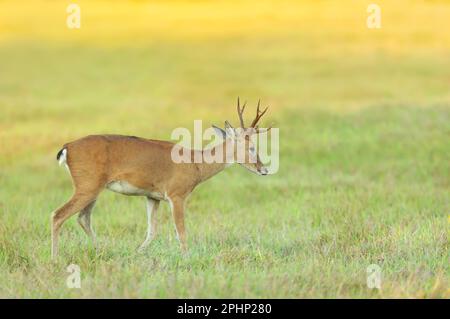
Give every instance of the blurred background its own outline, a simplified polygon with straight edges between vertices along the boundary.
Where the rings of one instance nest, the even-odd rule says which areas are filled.
[[[264,182],[241,169],[231,170],[211,181],[210,188],[201,188],[192,201],[192,209],[199,212],[189,220],[194,247],[206,242],[195,236],[206,236],[215,248],[200,250],[185,264],[195,265],[181,273],[179,285],[166,286],[165,271],[179,268],[175,250],[168,258],[163,252],[167,243],[161,242],[159,257],[167,263],[154,271],[160,275],[159,294],[137,289],[139,296],[309,297],[332,296],[443,296],[448,269],[448,232],[450,64],[450,1],[415,0],[375,1],[381,8],[381,29],[369,29],[366,24],[368,0],[269,1],[57,1],[30,0],[24,1],[0,1],[0,172],[1,244],[2,294],[6,296],[66,296],[74,293],[54,286],[55,273],[40,268],[48,256],[49,214],[70,196],[70,179],[56,166],[55,154],[65,142],[93,133],[120,133],[168,140],[173,127],[192,127],[193,119],[202,119],[205,125],[222,125],[225,119],[238,124],[235,106],[237,95],[248,102],[247,121],[251,120],[257,100],[271,107],[262,124],[274,123],[280,130],[280,172]],[[134,243],[144,232],[144,226],[131,216],[145,220],[142,203],[132,203],[134,210],[121,219],[97,222],[105,237],[121,227],[139,228],[128,238]],[[375,262],[386,268],[387,288],[380,293],[365,288],[365,266]],[[83,296],[118,296],[132,296],[129,279],[109,290],[83,290]],[[67,6],[73,2],[81,8],[81,29],[71,29],[66,26]],[[105,195],[125,212],[130,206],[127,200]],[[74,241],[84,239],[74,222],[68,229]],[[119,248],[105,258],[109,261],[126,258]],[[82,246],[66,242],[75,257]],[[216,273],[224,267],[230,271],[226,280]],[[39,274],[52,279],[47,282],[29,279]],[[244,276],[254,276],[251,284],[239,285]],[[99,214],[115,209],[104,202]],[[217,225],[205,225],[205,216]],[[253,202],[246,209],[238,204]],[[92,265],[87,258],[77,262]],[[248,274],[245,268],[255,266]]]
[[[450,60],[449,5],[447,1],[377,1],[382,10],[382,29],[368,29],[366,25],[368,1],[76,1],[81,9],[81,29],[69,29],[66,25],[68,1],[31,1],[19,4],[14,1],[1,1],[0,26],[1,62],[0,66],[2,143],[1,162],[16,160],[27,153],[57,148],[61,141],[95,130],[116,131],[167,137],[168,128],[191,123],[193,118],[221,122],[226,118],[236,121],[235,102],[237,95],[255,105],[258,98],[271,107],[271,115],[275,120],[288,110],[297,116],[306,110],[321,110],[339,114],[381,107],[412,108],[445,106],[449,102]]]

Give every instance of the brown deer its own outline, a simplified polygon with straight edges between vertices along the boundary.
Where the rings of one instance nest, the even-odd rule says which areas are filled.
[[[224,139],[220,144],[205,150],[192,150],[184,148],[191,155],[203,155],[207,150],[211,154],[223,154],[221,161],[210,163],[175,163],[171,157],[171,152],[175,144],[170,142],[120,135],[90,135],[64,145],[57,155],[57,160],[68,168],[73,181],[74,193],[71,199],[52,214],[52,258],[57,257],[58,239],[62,224],[71,216],[79,212],[78,222],[96,247],[96,242],[90,219],[93,207],[100,192],[106,188],[125,195],[134,195],[147,196],[147,231],[145,240],[139,248],[144,249],[155,236],[157,223],[156,213],[161,199],[169,202],[173,216],[178,239],[183,252],[187,250],[184,220],[185,201],[197,185],[220,172],[235,161],[239,150],[246,156],[239,163],[252,172],[261,175],[267,175],[268,171],[261,162],[250,136],[270,129],[260,130],[256,124],[268,110],[260,111],[258,102],[256,117],[249,127],[245,127],[243,117],[245,103],[241,109],[238,98],[237,109],[241,127],[235,129],[225,120],[225,130],[213,126],[217,134]],[[231,152],[226,149],[231,145]]]

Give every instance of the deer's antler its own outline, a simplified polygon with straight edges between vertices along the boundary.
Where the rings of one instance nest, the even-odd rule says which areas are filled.
[[[245,128],[245,126],[243,118],[243,113],[245,109],[246,103],[246,101],[242,107],[242,110],[240,107],[240,101],[238,96],[237,103],[237,110],[239,117],[241,128]]]
[[[265,108],[264,111],[261,112],[260,109],[260,101],[259,99],[257,106],[257,111],[255,119],[253,121],[250,126],[251,128],[255,128],[256,125],[263,115],[265,114],[268,109],[268,107]]]

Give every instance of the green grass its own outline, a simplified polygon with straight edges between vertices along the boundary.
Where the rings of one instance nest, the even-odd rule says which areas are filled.
[[[205,297],[340,298],[448,297],[449,270],[448,237],[450,146],[449,47],[426,46],[434,41],[429,29],[418,39],[400,34],[406,44],[393,51],[389,44],[395,37],[388,32],[368,39],[349,30],[330,32],[317,30],[311,37],[301,28],[273,34],[234,34],[226,36],[199,38],[160,38],[145,42],[111,45],[18,38],[0,45],[0,297]],[[168,140],[173,128],[181,126],[192,128],[194,119],[204,119],[205,125],[222,123],[225,118],[237,123],[234,103],[237,95],[249,100],[248,113],[259,97],[271,107],[266,123],[273,121],[280,130],[280,171],[274,176],[258,177],[238,166],[230,168],[199,187],[189,199],[186,219],[190,252],[184,258],[180,253],[167,203],[161,206],[159,236],[142,255],[135,250],[145,237],[145,207],[143,198],[123,196],[109,192],[102,193],[93,213],[93,222],[99,241],[99,250],[95,251],[73,217],[64,225],[61,234],[60,259],[50,262],[50,213],[66,201],[72,193],[69,174],[57,165],[55,155],[63,143],[91,133],[120,133]],[[376,263],[382,268],[382,290],[370,290],[366,284],[366,267]],[[68,289],[66,267],[73,262],[81,267],[82,289]]]
[[[49,297],[366,297],[443,296],[448,272],[447,214],[448,206],[448,130],[446,124],[447,111],[439,108],[419,109],[382,108],[344,116],[310,113],[291,114],[279,120],[296,133],[289,139],[287,128],[281,143],[281,169],[277,175],[263,178],[252,175],[240,167],[232,167],[199,188],[191,198],[186,216],[191,251],[185,259],[180,255],[167,205],[162,206],[160,236],[143,255],[134,251],[145,235],[144,199],[127,197],[105,192],[100,198],[93,218],[101,248],[95,253],[73,217],[64,225],[61,246],[63,254],[57,263],[51,263],[49,253],[49,213],[70,196],[71,189],[68,174],[45,155],[32,161],[27,160],[2,173],[1,203],[2,210],[0,262],[2,273],[0,285],[2,296]],[[366,288],[366,267],[373,263],[380,265],[383,271],[383,288],[379,293]],[[79,264],[82,270],[82,290],[66,289],[64,268],[71,263]]]

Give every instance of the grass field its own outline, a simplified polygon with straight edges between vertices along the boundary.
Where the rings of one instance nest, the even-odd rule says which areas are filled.
[[[126,1],[81,1],[82,28],[74,31],[65,27],[66,2],[28,1],[25,7],[14,1],[0,1],[0,297],[112,297],[169,298],[202,297],[338,298],[449,297],[449,288],[450,76],[450,3],[443,1],[398,1],[378,1],[382,9],[382,28],[374,31],[366,28],[367,6],[371,1],[176,1],[162,2]],[[94,210],[93,221],[100,245],[96,253],[73,217],[62,228],[60,246],[61,256],[55,263],[50,260],[50,213],[70,197],[72,190],[68,173],[56,164],[55,154],[65,142],[93,133],[118,133],[168,140],[174,127],[193,127],[193,119],[203,119],[205,124],[221,124],[226,118],[236,124],[235,99],[239,95],[253,106],[259,97],[271,107],[265,123],[274,122],[280,129],[280,170],[275,176],[259,177],[236,165],[199,187],[190,199],[186,219],[190,252],[185,258],[180,254],[167,203],[161,206],[159,237],[143,255],[135,251],[145,236],[145,199],[103,192]],[[368,265],[377,263],[383,272],[381,290],[366,287]],[[68,289],[66,268],[71,262],[80,266],[82,289]]]

